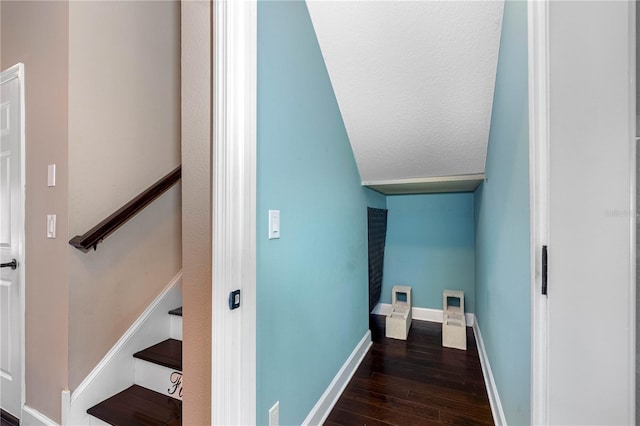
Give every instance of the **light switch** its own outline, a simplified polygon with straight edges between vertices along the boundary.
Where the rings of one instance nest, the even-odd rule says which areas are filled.
[[[56,215],[47,215],[47,238],[56,238]]]
[[[47,183],[48,187],[55,187],[56,183],[56,166],[57,165],[53,164],[48,165]]]
[[[269,239],[280,239],[280,210],[269,210]]]

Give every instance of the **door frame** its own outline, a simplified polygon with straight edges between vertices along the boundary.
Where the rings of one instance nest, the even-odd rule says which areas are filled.
[[[212,313],[211,424],[256,424],[256,111],[257,39],[257,0],[239,1],[213,1],[212,40],[213,101],[212,122],[213,151],[212,242]],[[229,294],[236,289],[241,289],[241,308],[233,310],[229,309]]]
[[[548,335],[549,331],[547,296],[541,294],[542,277],[541,272],[541,247],[548,243],[549,219],[549,93],[549,0],[528,1],[528,59],[530,162],[530,225],[531,281],[531,424],[549,424],[549,369]],[[628,344],[630,352],[628,371],[635,372],[636,342],[636,223],[637,219],[636,202],[636,144],[634,137],[629,156],[630,166],[629,223],[631,239],[629,270],[630,283],[629,288],[629,302],[630,322]],[[635,127],[636,59],[635,2],[628,2],[629,12],[629,50],[628,54],[630,59],[629,102],[630,124]],[[628,395],[629,419],[635,419],[635,374],[630,378]],[[635,128],[629,134],[636,135]]]
[[[548,329],[547,296],[541,294],[542,281],[541,276],[541,247],[548,242],[548,211],[549,179],[548,173],[549,153],[549,92],[548,69],[548,1],[529,1],[528,6],[528,74],[529,120],[530,203],[531,321],[531,389],[530,402],[531,424],[548,425]]]
[[[20,295],[19,306],[20,328],[20,345],[21,353],[20,360],[21,392],[20,411],[19,415],[22,420],[23,412],[26,400],[26,373],[25,363],[26,359],[25,320],[25,294],[26,290],[25,271],[26,260],[25,239],[26,173],[26,151],[25,147],[26,141],[25,122],[25,68],[23,63],[19,63],[0,73],[0,84],[16,78],[19,80],[20,114],[20,191],[19,216],[18,233],[19,237],[17,254],[17,258],[19,266],[18,270],[19,288]]]

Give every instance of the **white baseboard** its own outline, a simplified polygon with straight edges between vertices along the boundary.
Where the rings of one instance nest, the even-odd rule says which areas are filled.
[[[474,323],[473,328],[479,354],[484,380],[488,395],[495,426],[506,426],[507,424],[496,384],[492,372],[478,323],[476,319]]]
[[[325,391],[301,425],[319,425],[323,424],[341,395],[368,351],[372,343],[370,330],[368,330],[354,349]]]
[[[422,308],[418,307],[412,307],[412,318],[417,320],[442,323],[443,317],[443,311],[439,309]],[[384,315],[388,315],[392,309],[392,305],[385,303],[378,303],[372,312],[373,314]],[[467,326],[473,326],[475,317],[473,313],[465,313],[465,318]]]
[[[180,271],[115,344],[100,362],[83,381],[69,396],[69,391],[63,391],[62,398],[63,426],[72,425],[89,425],[91,420],[86,410],[110,396],[134,384],[135,368],[133,353],[169,338],[170,329],[170,316],[167,311],[180,306],[182,298],[180,289],[182,273]]]
[[[22,409],[20,424],[22,426],[58,426],[58,424],[43,414],[36,410],[26,405],[24,405]]]

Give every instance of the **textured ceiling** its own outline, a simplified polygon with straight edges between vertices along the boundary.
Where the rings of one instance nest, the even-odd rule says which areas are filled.
[[[308,0],[307,5],[352,146],[362,181],[368,183],[387,181],[484,173],[502,21],[503,1],[338,1]]]

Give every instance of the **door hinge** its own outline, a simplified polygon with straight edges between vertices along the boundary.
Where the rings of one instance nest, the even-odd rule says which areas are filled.
[[[542,248],[542,263],[541,268],[542,280],[541,291],[543,295],[547,295],[548,287],[548,250],[545,244]]]

